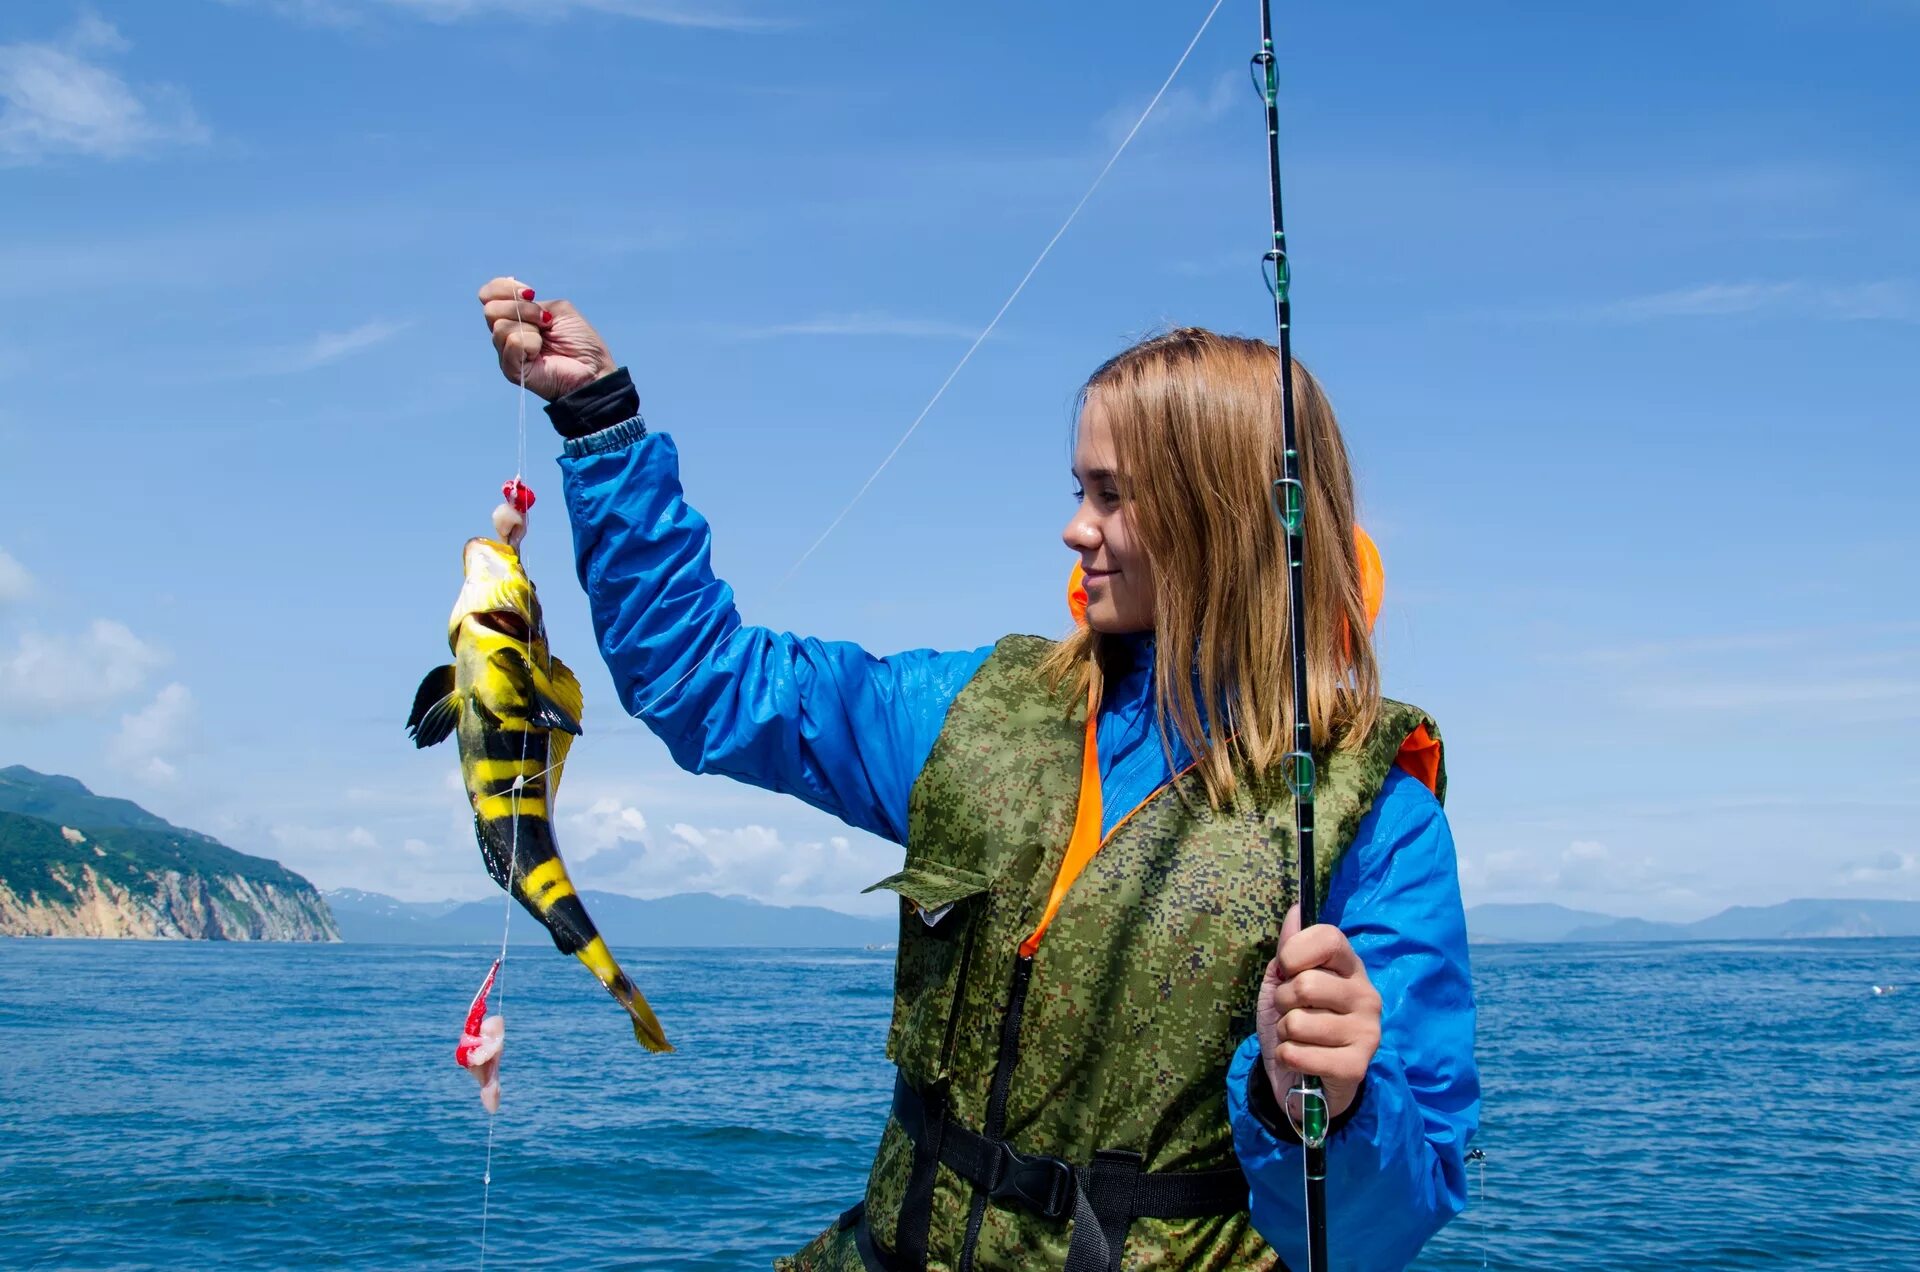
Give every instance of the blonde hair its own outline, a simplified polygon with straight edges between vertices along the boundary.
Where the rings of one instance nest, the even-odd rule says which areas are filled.
[[[1097,369],[1080,391],[1080,414],[1095,400],[1111,428],[1125,511],[1150,564],[1154,592],[1156,713],[1171,763],[1171,737],[1184,742],[1216,810],[1234,801],[1240,768],[1257,780],[1273,775],[1292,746],[1293,713],[1289,603],[1284,535],[1269,501],[1271,484],[1282,473],[1278,351],[1262,341],[1183,327],[1135,344]],[[1360,745],[1371,730],[1380,706],[1379,680],[1354,543],[1355,510],[1348,456],[1333,410],[1318,381],[1295,361],[1293,386],[1301,475],[1305,487],[1308,707],[1315,752]],[[1056,688],[1069,685],[1098,705],[1117,640],[1084,625],[1054,650],[1044,666]]]

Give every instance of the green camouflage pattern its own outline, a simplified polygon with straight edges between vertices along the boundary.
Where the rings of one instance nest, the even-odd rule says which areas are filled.
[[[1281,784],[1243,792],[1235,807],[1213,813],[1198,777],[1189,773],[1138,809],[1110,837],[1072,886],[1036,954],[1004,1133],[1017,1149],[1086,1163],[1103,1147],[1139,1151],[1151,1172],[1215,1169],[1236,1164],[1225,1103],[1225,1076],[1236,1046],[1251,1030],[1258,987],[1285,912],[1296,899],[1292,798]],[[1052,644],[1034,636],[1004,639],[957,700],[912,794],[905,867],[879,884],[903,898],[889,1055],[916,1088],[946,1084],[956,1118],[982,1128],[1017,947],[1039,921],[1070,836],[1077,803],[1086,710],[1049,691],[1037,672]],[[1317,867],[1321,888],[1377,795],[1402,742],[1428,718],[1414,707],[1388,702],[1367,745],[1323,758],[1316,791]],[[1124,1250],[1125,1269],[1271,1269],[1279,1262],[1242,1213],[1187,1221],[1136,1219]],[[972,1265],[975,1272],[1062,1267],[1071,1226],[989,1203]],[[888,1119],[864,1197],[871,1233],[892,1249],[914,1150],[898,1123]],[[935,1187],[927,1267],[938,1272],[957,1270],[974,1189],[942,1165]],[[797,1272],[862,1268],[851,1231],[835,1227],[777,1267]]]

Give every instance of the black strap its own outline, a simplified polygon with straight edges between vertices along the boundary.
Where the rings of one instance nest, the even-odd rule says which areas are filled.
[[[862,1262],[863,1272],[899,1272],[903,1269],[914,1266],[924,1268],[924,1263],[917,1265],[900,1264],[886,1257],[873,1240],[864,1212],[864,1203],[843,1215],[841,1226],[845,1229],[849,1217],[853,1219],[855,1245]]]
[[[1087,1190],[1093,1197],[1092,1208],[1109,1250],[1117,1254],[1124,1246],[1130,1224],[1139,1202],[1138,1182],[1143,1173],[1144,1158],[1140,1154],[1118,1150],[1099,1150],[1087,1171]]]
[[[1087,1167],[1077,1167],[1057,1157],[1022,1153],[1004,1139],[989,1138],[943,1115],[935,1123],[931,1103],[897,1074],[892,1113],[916,1148],[938,1140],[937,1159],[996,1201],[1024,1209],[1056,1222],[1074,1220],[1065,1272],[1109,1272],[1117,1269],[1129,1226],[1135,1218],[1185,1219],[1242,1213],[1248,1207],[1248,1185],[1238,1166],[1206,1171],[1148,1173],[1141,1169],[1143,1159],[1137,1153],[1101,1149]]]
[[[945,1102],[943,1094],[935,1093],[928,1096],[922,1122],[932,1121],[931,1132],[914,1137],[913,1158],[902,1202],[896,1242],[896,1251],[902,1263],[911,1268],[926,1267],[933,1197],[945,1124]]]
[[[1002,1016],[999,1045],[986,1108],[985,1135],[997,1141],[1004,1133],[1006,1105],[1019,1055],[1019,1043],[1025,1003],[1034,965],[1031,954],[1022,953],[1014,962],[1008,1001]],[[976,1189],[972,1198],[957,1272],[973,1272],[975,1254],[990,1194]]]

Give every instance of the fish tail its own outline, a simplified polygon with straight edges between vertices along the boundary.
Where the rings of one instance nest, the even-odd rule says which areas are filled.
[[[591,970],[613,996],[629,1012],[636,1041],[654,1053],[674,1051],[644,995],[619,966],[602,938],[596,935],[586,946],[576,952],[576,957]]]
[[[521,818],[519,846],[523,862],[530,857],[537,859],[515,882],[516,895],[549,931],[559,952],[576,956],[630,1014],[636,1040],[652,1052],[673,1051],[649,1003],[615,960],[575,890],[552,843],[551,829],[544,818]],[[482,847],[500,839],[501,827],[495,825],[493,835],[481,834]],[[495,874],[496,881],[505,884],[504,872]],[[489,867],[492,871],[494,858],[490,854]]]

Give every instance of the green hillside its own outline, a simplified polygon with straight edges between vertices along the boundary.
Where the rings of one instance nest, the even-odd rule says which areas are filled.
[[[0,770],[0,936],[144,939],[332,941],[340,936],[324,900],[306,879],[272,860],[235,851],[204,834],[171,824],[127,800],[97,796],[76,779],[15,766]]]
[[[84,842],[70,842],[61,828],[73,824],[0,811],[0,877],[19,897],[34,893],[61,897],[67,891],[56,882],[54,868],[65,865],[68,878],[76,878],[79,865],[89,866],[99,875],[135,892],[144,890],[151,875],[172,871],[183,874],[236,875],[247,880],[303,890],[311,887],[302,877],[271,860],[240,853],[196,833],[169,827],[164,831],[118,828],[73,827],[84,835]]]
[[[19,764],[0,769],[0,812],[23,814],[82,830],[121,828],[173,833],[205,839],[199,833],[180,829],[128,800],[97,795],[75,778],[59,775],[43,774]]]

